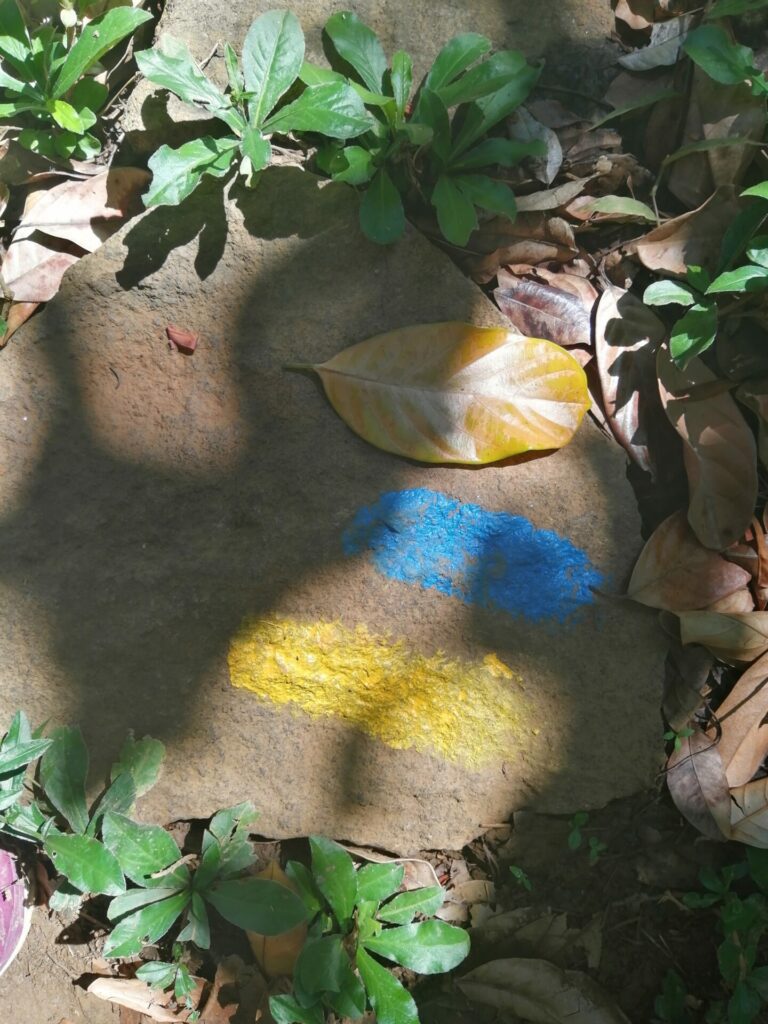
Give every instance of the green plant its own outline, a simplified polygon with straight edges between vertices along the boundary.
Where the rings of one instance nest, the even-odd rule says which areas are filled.
[[[527,891],[531,892],[533,888],[532,882],[526,872],[518,866],[514,865],[510,865],[509,869],[510,873],[517,883]]]
[[[688,266],[685,281],[669,280],[657,281],[647,287],[642,300],[649,306],[675,305],[687,307],[687,311],[672,325],[670,337],[670,355],[682,369],[694,357],[709,349],[714,343],[723,320],[737,308],[743,311],[755,298],[762,298],[768,285],[768,235],[757,234],[768,217],[768,181],[742,191],[742,197],[756,199],[733,222],[723,240],[717,274],[713,279],[703,267]],[[744,254],[747,261],[733,269],[733,264]]]
[[[663,739],[669,742],[673,742],[674,752],[681,750],[683,739],[690,737],[695,731],[689,727],[685,727],[678,730],[672,729],[667,730],[663,735]]]
[[[583,841],[582,828],[587,824],[589,817],[588,812],[577,812],[570,820],[571,829],[567,838],[567,843],[568,847],[571,851],[575,851],[579,849]]]
[[[318,154],[318,166],[336,180],[366,187],[359,212],[362,231],[375,242],[390,243],[404,232],[406,210],[434,207],[442,235],[454,245],[464,245],[478,224],[476,208],[514,218],[517,210],[512,189],[493,172],[497,166],[511,167],[527,156],[543,153],[541,141],[523,142],[499,136],[489,138],[487,134],[522,103],[536,83],[540,69],[531,67],[520,52],[508,50],[487,56],[492,46],[487,38],[473,33],[455,37],[442,49],[412,100],[413,73],[411,57],[403,50],[395,53],[390,66],[377,36],[353,12],[334,13],[325,26],[334,71],[304,63],[300,74],[304,83],[344,83],[348,76],[372,114],[371,128],[351,146],[327,145]]]
[[[14,135],[22,146],[52,159],[68,158],[91,159],[101,151],[101,142],[90,130],[96,124],[98,112],[107,100],[108,88],[92,76],[98,71],[101,58],[152,16],[146,10],[130,7],[115,7],[78,30],[77,11],[88,5],[78,2],[77,9],[67,6],[74,17],[64,17],[65,25],[46,24],[31,30],[15,0],[0,0],[0,120],[14,119]]]
[[[594,867],[598,862],[603,853],[608,849],[607,844],[601,841],[596,836],[590,836],[588,843],[588,863],[590,867]]]
[[[712,79],[722,84],[736,85],[745,81],[749,82],[753,95],[768,95],[768,82],[763,74],[755,65],[754,53],[750,48],[736,43],[723,28],[716,25],[704,24],[693,30],[688,34],[683,44],[683,50]],[[729,4],[722,2],[709,14],[713,17],[725,17],[724,11]],[[733,9],[738,6],[736,0],[730,0],[730,9],[725,12],[731,14],[744,12]],[[754,4],[745,10],[754,9]]]
[[[190,997],[196,986],[188,967],[182,960],[184,948],[181,942],[173,943],[172,952],[173,961],[169,962],[159,961],[151,961],[142,965],[136,972],[136,977],[152,987],[161,991],[172,990],[174,998],[178,1006],[183,1007],[190,1011],[187,1017],[187,1021],[194,1022],[199,1019],[200,1013],[193,1009],[193,1004]]]
[[[252,23],[244,42],[241,67],[231,45],[224,47],[229,84],[225,94],[204,75],[183,43],[165,36],[161,46],[135,54],[138,65],[145,78],[173,92],[183,101],[206,111],[226,124],[231,134],[194,140],[175,149],[163,144],[148,162],[154,176],[150,190],[145,197],[145,205],[178,204],[196,188],[203,176],[224,177],[236,161],[250,184],[255,174],[269,165],[272,156],[271,135],[308,132],[343,140],[360,135],[370,129],[372,121],[356,91],[343,80],[307,86],[293,101],[277,106],[296,83],[303,63],[305,44],[301,28],[293,13],[274,10],[263,14]]]
[[[676,971],[669,969],[665,976],[661,994],[656,997],[654,1004],[654,1010],[658,1019],[666,1024],[688,1024],[690,1019],[687,1010],[687,992],[684,982]]]
[[[421,974],[443,973],[457,966],[469,953],[469,936],[461,929],[437,920],[414,920],[434,914],[443,903],[443,888],[436,886],[398,893],[403,879],[404,867],[391,863],[366,865],[357,870],[350,855],[340,845],[321,837],[311,837],[311,870],[297,862],[289,862],[285,871],[303,898],[310,921],[307,939],[295,964],[292,994],[271,997],[270,1010],[277,1024],[324,1024],[327,1009],[344,1018],[359,1019],[370,1006],[379,1024],[418,1024],[416,1002],[396,977],[378,961],[379,957]]]

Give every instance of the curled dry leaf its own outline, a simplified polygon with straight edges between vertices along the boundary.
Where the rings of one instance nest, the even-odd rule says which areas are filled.
[[[562,148],[556,133],[538,120],[524,107],[519,107],[508,126],[508,134],[511,139],[527,142],[537,140],[542,141],[547,149],[544,156],[527,158],[526,164],[537,179],[547,185],[551,184],[557,175],[563,160]]]
[[[528,451],[559,448],[569,442],[590,404],[585,373],[570,353],[546,340],[520,337],[502,328],[485,328],[454,322],[409,327],[379,335],[348,348],[322,365],[295,367],[317,371],[333,408],[356,433],[379,448],[420,461],[434,463],[486,464]]]
[[[709,649],[715,656],[728,663],[751,662],[768,651],[768,612],[758,611],[745,614],[723,614],[707,611],[687,611],[679,614],[681,643],[686,644],[701,644]]]
[[[727,781],[717,746],[709,737],[697,730],[687,737],[680,737],[680,747],[670,756],[667,767],[667,783],[676,806],[682,815],[703,834],[714,840],[730,839],[730,799]]]
[[[627,69],[635,71],[646,71],[661,67],[667,67],[676,63],[683,43],[692,23],[692,16],[686,15],[677,18],[655,23],[652,28],[649,45],[619,58],[618,63]]]
[[[586,307],[580,298],[553,285],[505,274],[503,287],[497,288],[493,293],[496,303],[515,328],[523,335],[548,339],[562,346],[591,345],[591,306]]]
[[[4,334],[0,338],[0,349],[2,349],[17,329],[25,323],[38,307],[41,304],[37,302],[13,302],[6,318],[6,329]]]
[[[369,848],[342,844],[353,857],[369,863],[393,863],[402,864],[404,868],[404,874],[402,886],[403,890],[409,890],[441,885],[440,880],[432,864],[420,858],[409,858],[391,857]]]
[[[500,266],[515,264],[537,265],[546,262],[568,263],[578,255],[578,251],[573,230],[566,220],[541,213],[519,213],[514,222],[506,218],[496,218],[483,222],[477,232],[473,233],[467,246],[468,254],[462,260],[462,264],[470,275],[478,282],[485,283],[493,277]]]
[[[516,200],[518,209],[521,213],[551,211],[567,205],[577,196],[581,194],[591,179],[589,175],[588,177],[568,181],[552,189],[540,191],[524,196],[518,196]]]
[[[645,605],[677,612],[704,608],[745,588],[750,580],[750,574],[713,551],[702,546],[689,525],[685,511],[681,510],[674,513],[657,527],[640,554],[630,580],[627,596]]]
[[[742,786],[751,781],[768,754],[768,674],[768,656],[764,655],[744,672],[722,704],[717,708],[717,719],[719,726],[719,739],[718,748],[728,783],[731,788]],[[713,727],[708,734],[713,741],[718,739],[718,730]]]
[[[764,777],[750,782],[743,786],[731,789],[731,838],[745,844],[762,848],[768,848],[768,778]]]
[[[34,235],[18,242],[14,241],[8,248],[1,270],[6,285],[16,302],[37,304],[52,299],[59,289],[64,273],[81,258],[81,253],[75,253],[43,235]]]
[[[257,963],[266,976],[270,978],[292,974],[295,962],[305,941],[307,933],[307,924],[303,922],[288,932],[273,936],[268,936],[249,931],[246,933]],[[279,866],[278,861],[273,861],[254,877],[272,880],[295,892],[295,887]]]
[[[617,21],[622,21],[633,31],[650,31],[654,21],[655,5],[653,0],[617,0],[614,7],[614,13]]]
[[[511,1013],[533,1024],[630,1024],[625,1015],[587,975],[577,971],[566,971],[544,960],[520,958],[497,960],[483,965],[467,973],[456,983],[465,996],[473,1002],[492,1007],[503,1014]]]
[[[595,350],[606,416],[616,438],[636,463],[645,471],[652,472],[653,466],[649,449],[649,438],[664,427],[664,419],[656,387],[656,352],[667,332],[660,319],[632,293],[611,284],[605,289],[597,305],[595,321]]]
[[[173,992],[161,992],[137,978],[133,979],[98,977],[88,985],[87,992],[101,999],[142,1014],[151,1020],[170,1024],[188,1021],[201,999],[206,983],[203,978],[194,978],[195,988],[189,997],[193,1008],[175,1010],[170,1008],[173,1001]]]
[[[699,358],[692,359],[684,371],[675,366],[665,345],[658,351],[657,366],[660,394],[669,420],[683,441],[685,469],[689,485],[689,521],[698,538],[705,547],[722,550],[738,540],[750,524],[758,489],[755,441],[752,433],[733,398],[727,392],[702,399],[674,398],[675,394],[688,394],[691,388],[717,379]]]
[[[699,645],[682,646],[677,638],[671,640],[669,653],[665,667],[665,675],[662,708],[665,719],[671,729],[679,731],[686,727],[694,713],[702,706],[709,687],[710,674],[714,664],[714,657],[707,649]]]

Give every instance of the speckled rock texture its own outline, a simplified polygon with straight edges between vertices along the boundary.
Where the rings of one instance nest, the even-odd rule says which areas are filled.
[[[642,542],[622,450],[586,421],[569,447],[551,456],[483,469],[420,466],[379,451],[354,436],[334,413],[314,379],[282,370],[287,362],[322,361],[356,340],[404,325],[450,319],[497,325],[502,316],[446,258],[414,231],[393,247],[378,248],[358,234],[354,192],[292,169],[273,169],[252,193],[227,200],[212,180],[180,208],[150,211],[68,272],[59,297],[15,335],[0,359],[0,722],[21,706],[36,721],[80,723],[94,751],[95,774],[103,773],[129,729],[161,738],[169,748],[165,774],[140,807],[144,817],[162,822],[207,813],[248,797],[261,809],[261,832],[274,838],[319,832],[400,852],[458,846],[521,806],[559,813],[591,808],[649,785],[659,761],[662,642],[652,612],[602,595],[567,622],[538,621],[387,575],[365,554],[344,553],[343,535],[358,512],[389,492],[420,488],[489,510],[519,516],[569,539],[603,575],[604,593],[621,591]],[[495,698],[517,702],[507,739],[481,765],[426,738],[398,745],[380,737],[376,690],[358,719],[316,711],[317,692],[293,704],[285,700],[291,650],[270,646],[258,630],[280,623],[335,623],[338,637],[357,637],[381,673],[388,643],[398,648],[397,665],[446,664],[446,688],[418,689],[426,724],[477,696],[486,725]],[[201,333],[194,356],[170,351],[164,330],[170,323]],[[252,658],[268,658],[281,688],[259,691]],[[315,636],[294,651],[305,675]]]

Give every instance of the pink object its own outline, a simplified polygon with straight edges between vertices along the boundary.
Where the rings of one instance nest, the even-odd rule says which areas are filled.
[[[25,940],[30,927],[33,909],[28,900],[28,887],[25,876],[15,855],[0,847],[0,977],[18,954]]]

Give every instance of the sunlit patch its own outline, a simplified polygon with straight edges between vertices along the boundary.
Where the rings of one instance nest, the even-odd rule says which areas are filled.
[[[530,736],[533,714],[518,676],[493,653],[478,661],[453,660],[439,652],[427,657],[411,649],[406,642],[371,634],[363,625],[351,630],[337,622],[302,623],[283,618],[246,622],[232,640],[229,652],[230,677],[234,686],[249,690],[263,700],[314,716],[334,716],[397,749],[414,748],[477,768],[490,761],[510,756],[520,748],[523,734]]]

